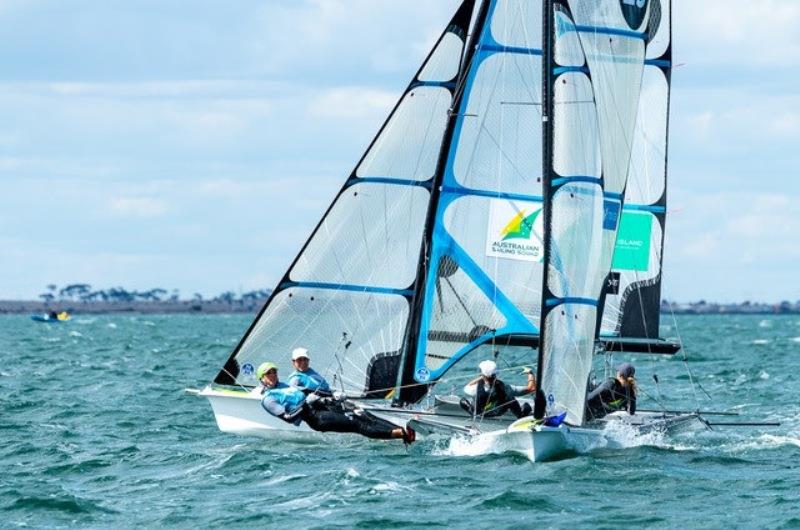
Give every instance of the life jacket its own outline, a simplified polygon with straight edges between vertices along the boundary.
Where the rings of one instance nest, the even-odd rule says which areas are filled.
[[[283,384],[283,386],[268,389],[264,392],[262,400],[262,406],[269,412],[274,414],[276,410],[275,405],[282,407],[287,414],[291,415],[304,405],[306,397],[301,389]]]
[[[498,415],[506,411],[504,405],[510,400],[505,390],[505,384],[499,380],[495,380],[494,384],[490,385],[489,390],[485,389],[484,381],[478,381],[476,390],[475,403],[475,413],[480,415],[489,411],[491,416],[493,409],[502,408],[497,410]]]
[[[328,384],[323,377],[312,369],[308,368],[305,372],[295,371],[289,376],[289,383],[293,386],[298,387],[312,391],[320,390],[323,391],[329,391],[330,389]]]

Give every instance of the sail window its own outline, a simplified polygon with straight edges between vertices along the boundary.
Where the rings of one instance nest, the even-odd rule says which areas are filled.
[[[330,289],[290,288],[278,293],[235,357],[238,367],[248,363],[254,366],[266,361],[277,363],[281,377],[286,378],[292,370],[291,351],[300,346],[308,349],[313,360],[313,367],[337,389],[359,395],[370,387],[368,377],[370,365],[386,355],[400,350],[409,313],[407,300],[402,296]],[[256,385],[254,374],[238,374],[237,384]]]
[[[451,98],[450,90],[442,87],[428,86],[420,86],[408,92],[371,147],[356,172],[358,177],[369,177],[373,176],[406,180],[428,180],[434,175],[440,147],[446,125]]]
[[[467,102],[460,120],[454,145],[455,152],[452,170],[458,182],[469,188],[541,195],[542,152],[541,66],[541,57],[527,54],[493,53],[482,60],[468,89]]]
[[[456,76],[460,65],[461,55],[464,43],[462,39],[452,32],[445,33],[445,34],[434,52],[419,74],[418,79],[424,82],[445,82],[453,80]]]
[[[364,182],[349,187],[340,195],[289,274],[292,281],[320,282],[403,289],[411,285],[415,278],[429,196],[427,189],[417,186]]]

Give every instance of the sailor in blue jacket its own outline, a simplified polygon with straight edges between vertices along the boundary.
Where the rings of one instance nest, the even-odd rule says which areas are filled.
[[[344,400],[343,395],[336,398],[323,398],[316,392],[310,392],[308,396],[303,389],[279,381],[276,366],[270,362],[264,362],[258,368],[256,374],[262,385],[255,392],[260,392],[263,396],[261,404],[268,413],[296,426],[303,420],[314,430],[324,432],[356,433],[371,438],[383,439],[400,438],[406,443],[412,443],[415,439],[415,432],[409,427],[404,429],[376,417]]]
[[[292,360],[295,370],[288,378],[288,385],[299,388],[307,394],[312,392],[321,395],[331,396],[331,389],[324,377],[318,373],[309,366],[310,362],[307,349],[300,347],[293,350],[292,355]]]

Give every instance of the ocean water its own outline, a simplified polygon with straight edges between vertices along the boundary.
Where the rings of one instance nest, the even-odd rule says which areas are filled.
[[[185,387],[200,387],[212,378],[250,321],[248,316],[78,316],[65,325],[37,324],[23,316],[0,316],[0,528],[218,528],[423,528],[436,527],[481,528],[559,527],[578,528],[652,527],[657,528],[800,528],[800,382],[800,316],[704,316],[665,318],[662,335],[683,338],[691,376],[682,357],[634,357],[642,394],[640,409],[661,402],[671,408],[736,410],[741,416],[714,420],[781,421],[777,428],[721,428],[669,438],[625,439],[626,448],[603,448],[548,463],[533,463],[513,454],[479,454],[444,440],[419,442],[407,449],[401,444],[330,435],[319,442],[251,439],[218,432],[206,401],[182,394]]]

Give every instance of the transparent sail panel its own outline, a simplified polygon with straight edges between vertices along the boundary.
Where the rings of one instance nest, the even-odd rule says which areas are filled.
[[[426,64],[420,72],[418,77],[420,81],[431,82],[445,82],[453,80],[456,76],[460,65],[461,55],[464,43],[462,39],[452,32],[446,33]]]
[[[545,320],[545,337],[542,379],[540,386],[546,399],[548,415],[567,411],[567,422],[574,425],[582,425],[584,418],[585,397],[594,349],[594,335],[596,323],[596,307],[590,305],[562,304],[549,312]]]
[[[290,272],[290,280],[300,282],[317,282],[403,289],[409,287],[415,279],[429,197],[429,193],[424,187],[373,183],[363,183],[351,186],[341,194]]]
[[[538,0],[498,0],[493,3],[491,15],[491,35],[497,43],[504,46],[541,49],[542,39],[542,23],[541,19],[542,9],[542,2]]]
[[[427,342],[425,364],[430,371],[438,370],[444,363],[468,344],[505,325],[506,319],[497,309],[492,301],[457,264],[453,259],[445,256],[438,262],[432,296],[432,310],[427,331]]]
[[[494,198],[470,196],[457,199],[445,211],[444,226],[459,245],[490,279],[495,289],[503,293],[532,324],[538,326],[540,311],[543,250],[543,226],[542,203]]]
[[[650,38],[647,45],[646,59],[656,59],[661,57],[668,51],[671,40],[671,22],[670,18],[671,6],[671,0],[650,0],[650,12],[648,32]]]
[[[576,28],[573,22],[567,14],[560,10],[556,10],[554,21],[555,32],[554,53],[554,59],[557,64],[561,66],[566,66],[579,67],[585,65],[585,59]]]
[[[587,75],[579,72],[569,72],[558,77],[554,90],[553,155],[553,167],[557,174],[564,177],[579,176],[587,176],[599,178],[601,174],[600,146],[595,107],[591,83]]]
[[[541,57],[525,54],[491,53],[481,61],[474,77],[466,90],[466,102],[457,128],[456,147],[453,169],[456,180],[462,185],[470,188],[541,195],[542,150],[541,137]]]
[[[257,385],[252,368],[266,361],[277,363],[280,377],[285,378],[292,372],[291,351],[297,347],[308,348],[313,367],[337,388],[358,395],[369,389],[369,378],[383,375],[371,373],[370,367],[386,355],[398,352],[401,346],[408,316],[408,302],[402,296],[316,289],[289,288],[278,293],[234,359],[240,367],[250,366],[241,370],[236,382],[243,385]]]
[[[554,195],[552,202],[552,213],[550,259],[550,265],[548,269],[548,285],[551,292],[559,298],[576,297],[597,299],[601,291],[605,274],[601,267],[603,212],[603,194],[599,185],[586,183],[574,183],[562,186]]]
[[[644,71],[641,96],[632,150],[627,188],[625,194],[625,201],[629,204],[648,205],[657,203],[664,193],[666,185],[666,161],[669,85],[664,73],[657,67],[646,67]]]
[[[599,130],[605,192],[622,193],[625,188],[638,106],[644,55],[644,38],[636,33],[645,24],[646,12],[636,13],[631,22],[639,24],[632,28],[624,16],[618,0],[569,0],[575,24],[583,28],[578,33],[587,60],[595,96]]]
[[[450,90],[442,87],[423,86],[414,89],[407,93],[358,168],[356,174],[360,177],[376,176],[406,180],[428,180],[434,175],[440,146],[445,129],[451,98]]]

